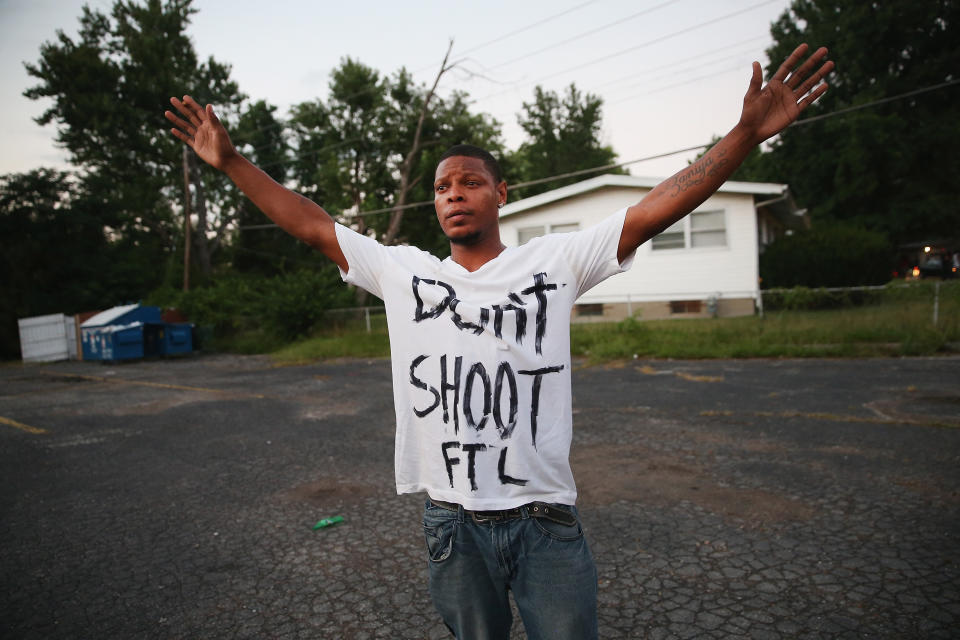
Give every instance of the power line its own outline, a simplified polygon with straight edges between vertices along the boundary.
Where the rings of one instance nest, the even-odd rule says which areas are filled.
[[[495,65],[488,69],[497,69],[542,53],[549,50],[588,36],[639,17],[680,1],[681,0],[668,0],[668,1],[656,6],[641,11],[598,27],[584,31],[576,35],[546,46],[531,52],[526,53]]]
[[[870,102],[845,108],[840,110],[796,121],[790,125],[794,126],[806,124],[831,117],[894,101],[959,84],[960,84],[960,79],[952,80],[889,97],[880,99]]]
[[[596,3],[599,0],[588,0],[588,1],[519,28],[506,34],[480,44],[458,53],[462,57],[453,63],[455,65],[465,60],[462,56],[531,29],[578,10],[586,6]],[[274,124],[268,125],[250,132],[250,135],[269,130],[284,127],[282,120]],[[346,100],[363,95],[377,89],[372,87],[343,98]],[[432,69],[435,65],[427,65],[408,73],[412,76],[427,70]]]
[[[571,13],[591,4],[593,4],[598,0],[591,0],[582,3],[571,8],[520,28],[508,33],[493,39],[470,48],[458,54],[462,56],[518,34],[546,23],[567,14]]]
[[[574,71],[650,46],[702,28],[743,14],[766,5],[780,0],[764,0],[764,1],[746,8],[676,31],[672,33],[649,40],[640,44],[631,46],[575,66],[566,68],[535,80],[481,97],[472,101],[474,104],[490,98],[504,94],[520,86],[525,86],[543,81],[569,72]]]
[[[605,87],[629,80],[656,71],[662,71],[685,63],[692,62],[713,56],[719,53],[754,42],[767,39],[767,35],[750,38],[706,52],[701,53],[663,65],[646,69],[629,74],[602,84],[594,88]],[[336,143],[319,150],[291,156],[289,160],[294,160],[316,154],[323,150],[341,145],[343,143]],[[275,124],[266,126],[251,133],[255,133],[273,128],[282,127],[290,122],[279,121]],[[746,51],[719,59],[711,59],[711,62],[721,62],[742,55]],[[607,106],[631,99],[632,97],[618,100],[613,102],[605,101]],[[262,168],[277,165],[288,160],[258,166]],[[254,151],[270,148],[264,145],[263,147],[253,147]],[[651,92],[656,92],[664,89],[656,89]]]
[[[533,180],[510,185],[509,189],[516,189],[561,179],[594,173],[620,167],[670,156],[706,147],[713,143],[703,144],[618,163],[613,163]],[[389,207],[365,211],[353,214],[341,214],[342,218],[349,219],[371,215],[375,215],[430,206],[434,204],[434,200],[426,200],[395,207]],[[272,223],[267,223],[256,225],[247,225],[239,227],[240,230],[253,230],[273,228],[279,226]]]
[[[572,67],[524,84],[524,86],[545,80],[567,72],[576,70],[677,36],[744,13],[779,0],[766,0],[741,10],[734,12],[652,40],[645,43],[624,49],[584,64]],[[498,68],[594,33],[675,3],[680,0],[668,0],[668,1],[599,27],[586,30],[567,39],[496,65],[490,69]],[[530,29],[577,10],[596,1],[592,0],[516,30],[510,33],[469,49],[458,54],[462,56],[510,36]],[[510,88],[472,100],[471,105],[511,91],[518,86],[514,84]],[[374,91],[377,87],[370,87],[342,99],[347,100]],[[252,134],[271,129],[284,126],[282,121],[254,131]],[[426,66],[409,73],[413,75],[433,67]],[[452,63],[453,67],[467,59],[462,57]]]
[[[716,54],[721,53],[731,49],[763,40],[767,40],[768,36],[764,35],[754,37],[709,51],[701,53],[663,65],[649,68],[632,73],[598,85],[594,85],[594,90],[623,82],[629,80],[635,79],[639,76],[655,71],[661,71],[687,63],[696,61],[710,57],[713,61],[726,60],[732,57],[741,55],[748,50],[720,59],[716,59],[712,57]],[[754,48],[751,46],[750,51]]]
[[[613,163],[561,174],[515,184],[509,187],[513,189],[540,184],[551,181],[580,176],[671,156],[709,147],[715,142],[706,143],[617,163]],[[798,126],[895,101],[960,84],[960,78],[888,97],[793,122],[789,127]],[[418,208],[434,205],[433,199],[407,204],[402,206],[377,209],[341,216],[347,219],[370,215],[377,215],[394,211]],[[238,227],[242,230],[264,229],[277,227],[277,224],[262,224]]]
[[[729,73],[735,71],[743,71],[744,67],[740,64],[715,71],[708,74],[651,89],[647,89],[642,93],[633,95],[610,102],[605,104],[608,106],[619,104],[628,101],[653,95],[676,87],[683,86],[707,79],[718,77],[719,75]]]
[[[585,63],[561,70],[535,80],[518,85],[516,83],[506,89],[471,100],[468,104],[476,104],[483,101],[512,91],[520,86],[526,86],[546,80],[571,71],[575,71],[631,52],[743,14],[763,6],[781,0],[766,0],[737,11],[714,18],[628,48],[622,49]],[[596,32],[674,3],[680,0],[669,0],[669,1],[597,28],[590,29],[563,41],[497,65],[493,68],[504,66],[524,57],[528,57],[535,54]],[[586,2],[573,8],[519,29],[512,33],[524,31],[576,10],[593,2]],[[374,91],[378,87],[370,87],[342,99],[347,100]],[[263,131],[284,126],[284,121],[279,121],[274,125],[269,125],[250,133],[254,134]],[[470,48],[462,54],[478,49],[501,38]],[[453,67],[466,59],[462,58],[453,63]],[[411,73],[417,73],[430,67],[426,67]]]

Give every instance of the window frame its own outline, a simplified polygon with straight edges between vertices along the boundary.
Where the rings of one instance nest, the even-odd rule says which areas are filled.
[[[531,225],[523,227],[517,227],[516,231],[517,235],[517,245],[521,246],[527,243],[534,238],[556,233],[568,233],[580,230],[580,222],[566,222],[566,223]],[[531,231],[536,229],[540,229],[542,233],[528,237],[525,241],[522,238],[522,233]],[[576,227],[572,229],[567,227]]]
[[[688,250],[707,250],[730,249],[729,241],[727,208],[695,210],[652,238],[650,244],[651,251],[659,252]],[[721,214],[722,226],[715,225],[697,229],[693,229],[693,220],[697,215]],[[697,234],[715,234],[719,232],[723,233],[723,244],[711,244],[695,246],[693,241]],[[682,246],[679,244],[682,232]],[[658,243],[657,238],[662,238]]]

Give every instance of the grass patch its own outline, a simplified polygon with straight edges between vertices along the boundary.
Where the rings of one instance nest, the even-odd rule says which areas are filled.
[[[876,304],[835,309],[771,311],[763,316],[642,321],[631,318],[618,323],[576,324],[571,328],[571,348],[574,356],[586,357],[593,363],[637,357],[691,359],[773,357],[881,357],[933,355],[960,351],[960,283],[944,283],[939,300],[938,324],[933,326],[932,288],[894,289]],[[253,352],[269,352],[278,363],[298,363],[327,358],[352,357],[358,358],[389,357],[389,342],[383,316],[373,317],[370,333],[361,322],[329,328],[306,339]],[[266,338],[253,336],[238,344],[262,347],[270,343]]]
[[[364,330],[340,330],[333,332],[328,332],[298,341],[272,352],[273,359],[280,364],[293,364],[331,358],[370,358],[389,357],[389,341],[385,327],[378,327],[368,333]]]
[[[615,324],[574,325],[571,334],[573,354],[595,361],[634,357],[677,358],[814,357],[867,357],[913,355],[931,355],[948,351],[950,343],[960,339],[956,316],[941,320],[937,328],[933,326],[929,309],[889,304],[876,306],[825,311],[784,311],[751,317],[672,320],[641,322],[631,319]]]
[[[200,328],[200,341],[198,345],[201,350],[217,353],[223,352],[250,355],[269,353],[281,348],[288,344],[286,340],[272,333],[262,330],[252,330],[235,332],[225,335],[219,335],[211,329]]]

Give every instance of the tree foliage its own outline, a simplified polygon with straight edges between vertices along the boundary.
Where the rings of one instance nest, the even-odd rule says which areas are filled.
[[[68,151],[89,196],[98,200],[103,221],[113,237],[137,247],[140,252],[150,252],[153,264],[162,264],[179,244],[181,224],[176,220],[183,192],[183,173],[179,145],[158,122],[170,96],[190,93],[200,100],[214,102],[228,109],[238,105],[242,97],[236,84],[229,78],[229,67],[212,59],[200,63],[185,30],[194,11],[189,0],[146,0],[143,4],[116,0],[109,15],[84,6],[76,40],[58,29],[56,40],[41,46],[39,61],[26,65],[28,73],[39,81],[23,95],[32,99],[51,98],[52,104],[37,120],[41,125],[56,124],[56,141]],[[218,199],[218,191],[199,185],[195,193]],[[206,229],[199,228],[196,237],[202,250]],[[198,198],[193,210],[204,211],[206,203]]]
[[[927,239],[956,237],[960,223],[959,194],[960,157],[954,152],[960,144],[960,88],[957,84],[884,102],[877,102],[956,80],[960,59],[960,2],[954,0],[859,2],[852,0],[796,0],[772,26],[774,45],[767,51],[770,61],[782,61],[799,42],[827,45],[838,66],[829,79],[830,89],[824,98],[803,114],[804,119],[873,103],[877,104],[786,129],[774,142],[771,150],[751,164],[748,176],[790,184],[801,205],[809,208],[814,224],[823,221],[842,221],[886,233],[895,244]],[[768,75],[777,67],[770,64]]]
[[[225,206],[235,213],[228,218],[235,223],[236,231],[227,249],[233,269],[240,273],[256,273],[264,275],[274,275],[320,262],[320,258],[314,252],[278,227],[262,228],[268,222],[257,208],[238,190],[233,188]],[[291,171],[290,149],[285,122],[276,117],[276,107],[260,100],[246,106],[231,134],[233,141],[240,151],[275,180],[282,184],[286,182]],[[219,172],[208,171],[212,179],[226,179]]]
[[[514,182],[524,182],[615,163],[616,155],[611,146],[602,144],[602,99],[594,94],[583,93],[572,83],[562,96],[539,86],[535,87],[533,102],[523,102],[523,110],[518,116],[518,121],[528,137],[512,158],[515,171]],[[597,174],[591,174],[550,181],[522,188],[520,195],[527,197],[582,180]],[[611,168],[605,173],[627,173],[621,168]]]
[[[112,238],[103,223],[99,200],[83,190],[83,185],[66,173],[47,169],[39,169],[27,173],[6,175],[0,178],[0,236],[8,240],[0,258],[0,267],[5,275],[0,281],[0,356],[14,356],[18,351],[17,318],[61,312],[71,313],[99,309],[104,299],[123,301],[137,299],[152,278],[149,256],[132,251],[126,242]]]
[[[760,274],[764,288],[791,287],[837,287],[875,285],[886,283],[893,265],[889,243],[885,234],[844,223],[823,222],[811,228],[779,238],[766,248],[760,257]]]
[[[331,74],[329,95],[326,101],[319,99],[295,105],[291,111],[291,136],[295,150],[293,174],[298,190],[323,206],[334,216],[347,215],[358,229],[383,238],[390,222],[387,213],[355,217],[362,212],[389,209],[398,199],[400,168],[412,146],[421,109],[429,91],[415,82],[403,68],[391,76],[385,76],[356,60],[345,58]],[[413,160],[412,187],[407,201],[433,200],[432,187],[436,160],[450,145],[465,142],[483,146],[495,153],[502,153],[499,125],[487,115],[471,113],[464,94],[455,93],[447,98],[433,96],[422,126],[420,152]],[[449,250],[430,206],[412,210],[404,217],[401,231],[391,241],[412,243],[427,250],[443,253]]]

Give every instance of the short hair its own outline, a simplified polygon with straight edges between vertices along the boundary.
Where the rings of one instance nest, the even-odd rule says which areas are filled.
[[[503,180],[501,167],[495,157],[486,150],[476,146],[468,144],[456,144],[445,151],[438,161],[438,165],[443,161],[451,157],[462,156],[471,157],[479,159],[483,162],[485,167],[494,179],[495,184],[499,184]]]

